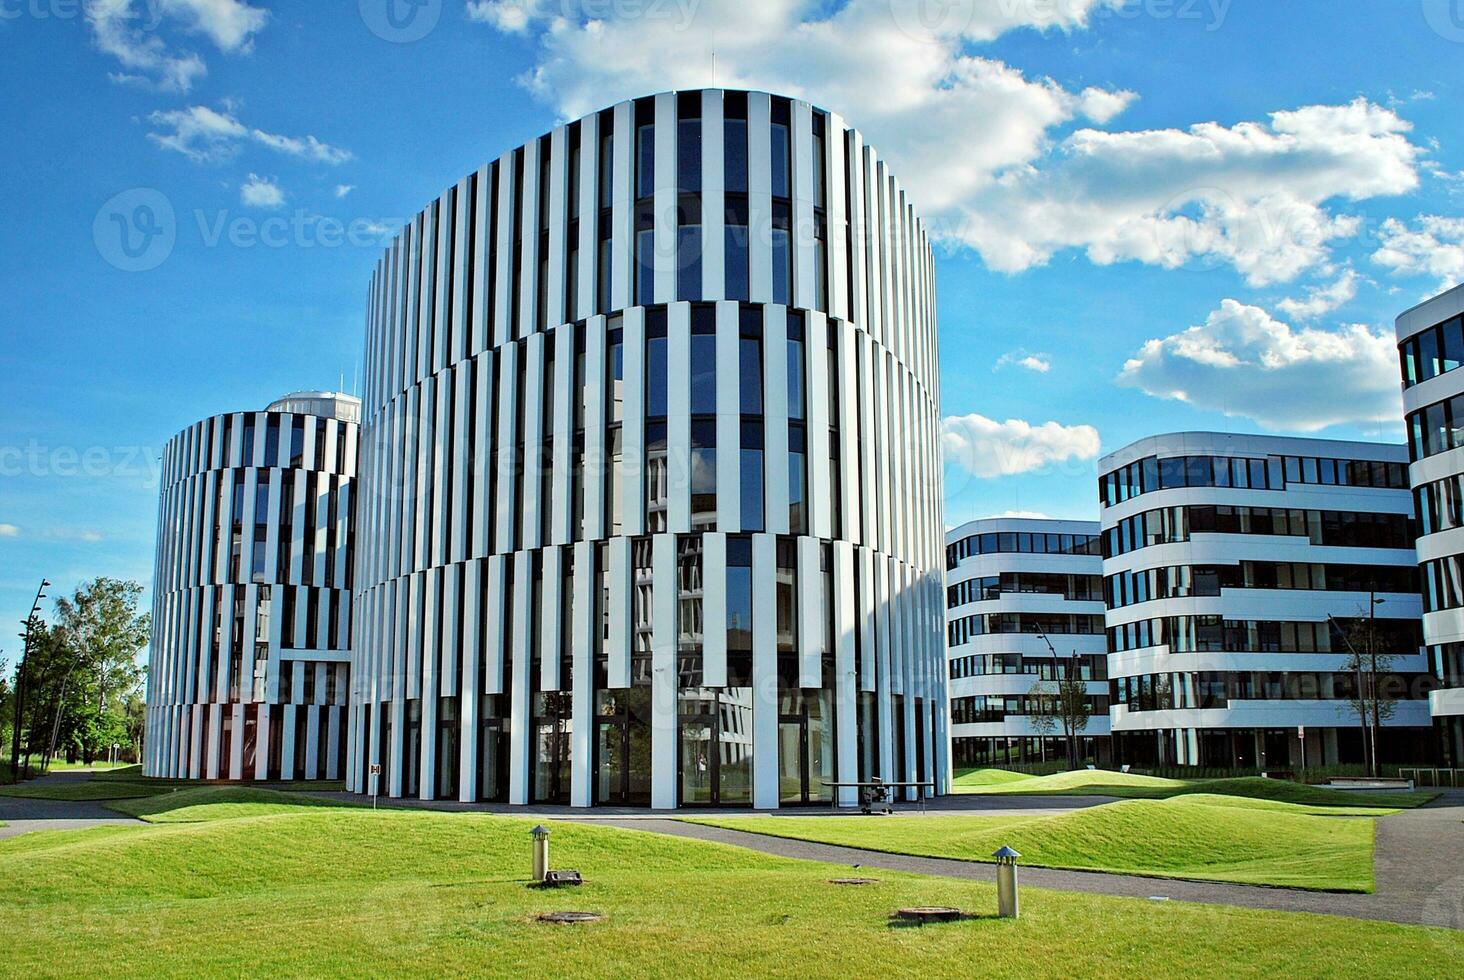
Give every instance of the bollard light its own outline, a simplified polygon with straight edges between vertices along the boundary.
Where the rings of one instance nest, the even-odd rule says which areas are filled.
[[[1009,846],[1004,846],[992,854],[997,861],[998,916],[1004,918],[1017,918],[1019,914],[1017,871],[1017,861],[1021,855],[1014,849]]]
[[[549,868],[549,841],[550,831],[542,825],[538,825],[531,830],[533,841],[533,877],[536,882],[544,882]]]

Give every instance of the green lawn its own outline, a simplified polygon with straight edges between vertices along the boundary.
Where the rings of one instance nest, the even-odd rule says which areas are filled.
[[[40,781],[0,787],[0,796],[73,801],[89,801],[123,799],[149,796],[168,791],[168,787],[121,781],[94,779],[60,781]]]
[[[963,792],[970,788],[1013,783],[1034,778],[1028,774],[997,768],[981,768],[975,769],[958,770],[952,781],[955,792]]]
[[[827,884],[846,868],[777,858],[738,848],[597,826],[552,823],[555,865],[581,869],[588,881],[582,889],[550,892],[527,888],[530,820],[492,815],[271,804],[268,813],[201,795],[186,805],[198,822],[32,834],[0,843],[0,929],[7,938],[6,974],[17,976],[413,975],[695,976],[968,975],[1039,977],[1166,975],[1233,977],[1240,975],[1450,975],[1464,954],[1464,935],[1449,930],[1167,902],[1160,915],[1145,901],[1024,889],[1021,920],[996,920],[994,889],[983,883],[880,872],[877,885],[851,888]],[[951,904],[979,914],[968,921],[924,928],[897,928],[889,915],[910,904]],[[593,909],[608,918],[591,926],[555,927],[535,923],[535,914],[556,909]]]
[[[110,809],[153,823],[194,823],[226,818],[250,817],[284,813],[298,813],[302,808],[319,807],[354,807],[358,804],[315,798],[297,793],[245,786],[194,787],[137,799],[127,799],[108,804]]]
[[[1131,800],[1048,816],[926,815],[903,813],[891,819],[862,816],[689,818],[692,822],[752,832],[906,854],[984,861],[1004,843],[1017,848],[1024,864],[1337,891],[1371,892],[1375,821],[1367,817],[1325,815],[1316,807],[1192,794],[1168,800]]]
[[[1428,792],[1371,792],[1347,791],[1301,784],[1286,780],[1252,777],[1182,780],[1105,770],[1082,769],[1045,776],[1030,777],[1010,772],[1014,779],[978,777],[987,781],[963,781],[966,776],[956,778],[954,788],[957,793],[1041,795],[1103,795],[1141,799],[1160,799],[1192,793],[1213,794],[1327,806],[1409,808],[1423,805],[1439,794]],[[1002,771],[975,770],[976,774]]]

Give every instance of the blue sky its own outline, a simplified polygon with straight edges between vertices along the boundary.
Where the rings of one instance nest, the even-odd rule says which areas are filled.
[[[1464,150],[1459,113],[1464,14],[1446,0],[1335,3],[1238,0],[974,0],[825,3],[713,0],[338,0],[0,0],[0,118],[7,185],[0,207],[5,296],[0,427],[0,622],[19,621],[42,574],[66,591],[95,574],[151,579],[159,449],[182,425],[216,412],[259,408],[290,389],[351,386],[359,364],[366,282],[386,232],[472,168],[556,123],[624,96],[713,83],[784,90],[844,114],[890,159],[937,235],[949,523],[1007,511],[1093,517],[1096,457],[1148,432],[1185,428],[1312,433],[1347,438],[1399,437],[1391,318],[1440,286],[1464,279]],[[119,250],[116,221],[136,217],[141,203],[162,230],[134,260]],[[12,664],[20,641],[0,641]]]

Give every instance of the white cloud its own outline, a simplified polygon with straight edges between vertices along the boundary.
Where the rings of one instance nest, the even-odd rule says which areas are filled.
[[[1099,454],[1100,442],[1097,430],[1089,425],[1065,425],[1052,421],[1035,426],[1021,418],[997,421],[975,413],[963,416],[951,416],[943,419],[941,441],[945,459],[975,476],[985,478],[1026,473],[1069,460],[1090,460]]]
[[[1284,298],[1275,305],[1280,311],[1295,319],[1313,319],[1334,310],[1352,300],[1356,294],[1358,277],[1352,269],[1344,269],[1336,280],[1328,284],[1306,287],[1302,298]]]
[[[147,119],[155,129],[147,135],[158,146],[181,153],[196,162],[216,161],[236,154],[243,143],[251,142],[306,161],[336,165],[352,158],[350,151],[331,146],[313,136],[287,137],[244,125],[227,109],[222,111],[198,104],[182,109],[152,112]]]
[[[124,70],[110,74],[113,81],[142,84],[169,91],[187,92],[208,70],[198,53],[172,49],[159,32],[165,20],[177,21],[184,32],[206,36],[220,50],[227,53],[242,53],[250,51],[254,35],[267,24],[269,12],[238,0],[85,0],[84,15],[97,49],[117,59]]]
[[[14,538],[19,536],[20,530],[16,525],[8,523],[0,523],[0,538]]]
[[[335,195],[338,199],[346,197],[349,194],[354,190],[354,185],[344,184],[338,184],[335,189]]]
[[[1403,275],[1429,275],[1437,278],[1440,291],[1464,282],[1464,219],[1434,215],[1421,215],[1416,218],[1416,228],[1411,228],[1394,218],[1384,221],[1380,234],[1381,246],[1371,256],[1373,261]]]
[[[1131,259],[1172,269],[1197,259],[1232,264],[1253,286],[1288,280],[1328,261],[1331,243],[1357,233],[1359,219],[1329,210],[1328,202],[1403,193],[1417,187],[1420,149],[1405,137],[1410,125],[1391,111],[1359,99],[1344,106],[1312,106],[1271,114],[1270,123],[1244,122],[1229,127],[1204,122],[1187,128],[1113,133],[1085,128],[1070,135],[1040,164],[1003,174],[962,206],[954,237],[976,248],[993,268],[1016,272],[1043,263],[1062,248],[1080,247],[1098,265]]]
[[[1229,415],[1248,417],[1268,429],[1309,432],[1336,424],[1401,418],[1395,343],[1388,332],[1376,332],[1362,324],[1342,325],[1336,329],[1294,328],[1271,317],[1265,310],[1226,298],[1204,323],[1164,338],[1148,340],[1123,369],[1117,381],[1157,397],[1174,399]]]
[[[88,0],[85,9],[85,18],[91,30],[93,42],[99,50],[117,59],[125,70],[110,74],[114,81],[150,84],[165,90],[187,92],[196,80],[206,73],[206,66],[198,55],[188,52],[173,52],[157,34],[150,31],[131,0]]]
[[[1046,262],[1063,249],[1082,249],[1097,264],[1133,260],[1172,268],[1198,259],[1233,265],[1254,285],[1285,281],[1328,261],[1332,242],[1355,234],[1360,223],[1334,203],[1405,192],[1415,187],[1422,149],[1408,140],[1409,124],[1392,111],[1364,100],[1273,113],[1267,121],[1128,132],[1083,128],[1063,134],[1075,123],[1107,124],[1136,98],[1132,92],[1093,87],[1076,90],[974,52],[1009,29],[1076,31],[1124,0],[974,0],[940,5],[914,0],[853,0],[836,9],[817,0],[715,0],[638,8],[638,17],[615,16],[614,4],[593,19],[544,0],[478,0],[469,7],[470,18],[533,39],[538,57],[520,81],[570,119],[618,99],[648,92],[713,85],[785,92],[849,115],[912,191],[933,236],[975,248],[991,268],[1015,273]]]
[[[241,0],[149,0],[150,6],[163,13],[186,21],[186,29],[206,36],[221,50],[227,52],[248,51],[252,47],[253,37],[267,24],[269,11],[253,7]]]
[[[261,177],[252,173],[241,187],[241,202],[246,206],[270,209],[281,207],[286,199],[283,191],[274,179]]]
[[[1008,366],[1018,366],[1039,373],[1048,373],[1051,368],[1051,360],[1050,355],[1043,353],[1029,353],[1022,349],[1005,352],[996,361],[993,370],[998,370]]]
[[[1046,520],[1051,519],[1049,515],[1041,512],[1022,510],[1007,510],[999,513],[987,515],[981,519],[1023,519]]]

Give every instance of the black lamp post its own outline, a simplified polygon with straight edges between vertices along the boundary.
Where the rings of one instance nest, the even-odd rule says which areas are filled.
[[[25,676],[26,663],[30,649],[32,631],[38,619],[41,600],[45,597],[44,589],[52,584],[44,578],[38,590],[29,616],[23,621],[24,631],[20,636],[24,643],[22,657],[17,667],[14,698],[15,702],[12,737],[11,757],[12,781],[19,782],[21,777],[19,769],[20,751],[20,734],[24,716]]]

